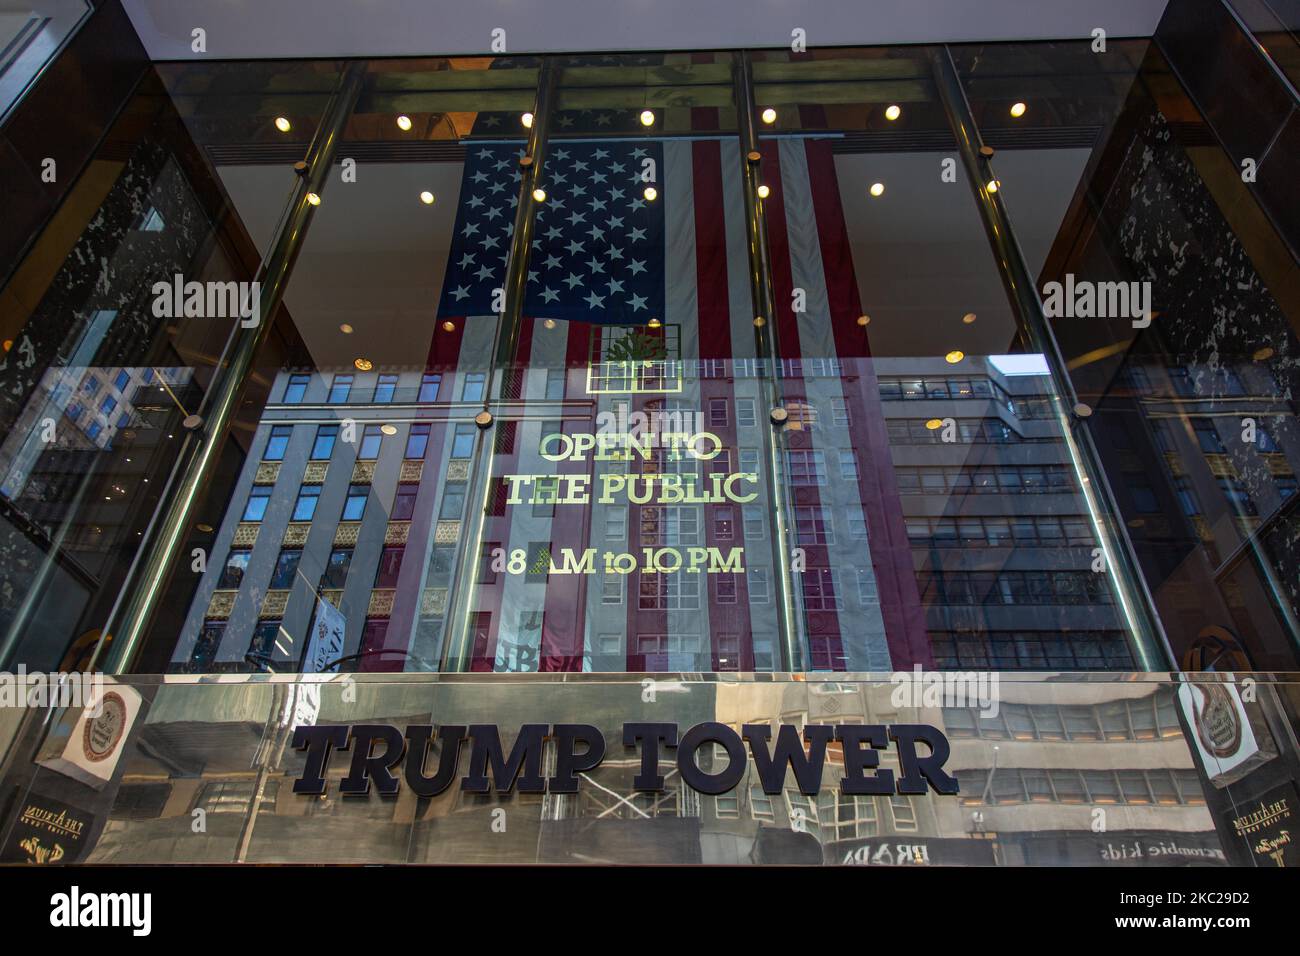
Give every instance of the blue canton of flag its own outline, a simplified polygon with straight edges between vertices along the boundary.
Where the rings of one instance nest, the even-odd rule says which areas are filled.
[[[664,200],[646,201],[641,177],[644,159],[653,159],[656,171],[663,170],[662,146],[655,142],[604,140],[596,142],[563,142],[551,144],[540,182],[548,198],[537,206],[524,307],[525,316],[621,325],[644,324],[652,317],[664,317]],[[521,179],[517,144],[470,146],[439,312],[441,316],[491,315],[494,290],[503,286]],[[662,196],[665,185],[654,183]]]

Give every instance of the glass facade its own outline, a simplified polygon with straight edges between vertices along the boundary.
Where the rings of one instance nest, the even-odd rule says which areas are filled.
[[[141,672],[305,670],[313,621],[341,615],[342,658],[364,671],[876,671],[911,667],[1097,670],[1159,668],[1199,649],[1208,615],[1252,666],[1292,668],[1296,659],[1294,305],[1276,245],[1235,199],[1222,157],[1150,40],[1128,40],[1098,58],[1083,42],[647,55],[159,64],[134,96],[83,179],[85,227],[43,237],[8,281],[4,467],[7,548],[4,661],[46,667],[105,659]],[[1139,316],[1053,313],[1049,283],[1145,288]],[[302,231],[283,229],[305,172],[289,168],[307,155],[329,165]],[[1046,317],[1007,288],[1011,269],[989,231],[1007,222]],[[260,329],[232,295],[257,279],[281,287]],[[982,140],[991,184],[974,183],[959,142],[966,112]],[[257,338],[242,380],[220,374],[240,341]],[[235,402],[223,434],[212,434],[204,414],[225,399]],[[114,651],[98,636],[125,628],[136,637]],[[1033,328],[1046,322],[1059,353],[1045,355]],[[178,514],[185,522],[169,539],[157,527]]]
[[[75,707],[44,723],[0,710],[0,780],[19,801],[82,808],[94,822],[80,862],[762,862],[1043,864],[1259,862],[1249,834],[1232,830],[1257,801],[1293,800],[1300,644],[1300,338],[1296,257],[1276,204],[1259,198],[1221,119],[1179,72],[1173,41],[1113,38],[1101,54],[1087,40],[644,53],[152,62],[44,222],[0,268],[0,671],[107,672],[132,746],[94,798],[75,789],[61,745],[82,739]],[[424,722],[475,728],[587,720],[610,752],[577,792],[404,792],[396,801],[342,799],[343,757],[308,800],[301,729]],[[652,793],[620,734],[629,721],[653,720],[663,694],[676,722],[813,741],[819,727],[927,725],[945,736],[956,792],[845,793],[854,759],[834,736],[816,785],[766,785],[758,761],[718,794],[675,779]],[[894,673],[992,677],[995,703],[903,698]],[[528,821],[491,850],[472,834],[503,801]],[[728,773],[727,745],[708,737],[694,770]],[[556,772],[555,732],[537,750],[546,776]],[[1256,3],[1252,29],[1285,46]],[[188,839],[199,809],[213,822],[205,840]]]

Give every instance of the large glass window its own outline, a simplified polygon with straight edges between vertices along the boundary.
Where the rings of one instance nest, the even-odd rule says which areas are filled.
[[[296,577],[323,581],[344,620],[345,655],[363,670],[458,666],[482,671],[891,670],[912,666],[1089,669],[1135,668],[1134,617],[1097,529],[1122,529],[1148,576],[1177,653],[1194,651],[1202,626],[1226,629],[1250,663],[1294,664],[1296,457],[1293,306],[1275,240],[1221,164],[1226,161],[1149,42],[1117,40],[1103,57],[1079,42],[658,54],[159,65],[142,88],[103,148],[115,175],[96,213],[113,233],[35,258],[20,268],[25,313],[6,316],[14,359],[0,370],[0,482],[18,555],[7,594],[37,581],[40,600],[0,602],[0,658],[57,665],[72,636],[102,626],[137,588],[135,549],[170,507],[170,469],[207,461],[135,666],[159,671],[298,666],[318,606]],[[193,317],[174,276],[199,283],[205,305],[299,240],[250,372],[219,407],[237,409],[217,456],[193,456],[239,322]],[[1089,322],[1048,315],[1065,363],[1053,375],[1037,311],[1007,291],[1008,261],[989,236],[993,215],[1004,215],[1047,309],[1049,282],[1136,282],[1132,316]],[[303,158],[335,94],[338,145],[300,233],[279,230]],[[954,131],[953,74],[974,117],[990,179],[974,182]],[[1079,463],[1095,448],[1109,487],[1090,488]],[[97,287],[78,262],[110,262],[112,289]],[[194,548],[228,558],[183,574]],[[1188,610],[1199,594],[1214,598],[1208,616]],[[1104,798],[1130,799],[1120,779]]]

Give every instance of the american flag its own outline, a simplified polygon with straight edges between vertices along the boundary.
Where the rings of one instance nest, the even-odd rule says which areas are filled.
[[[663,147],[659,143],[603,139],[595,142],[561,142],[551,148],[540,181],[548,196],[537,208],[523,312],[529,316],[620,325],[644,324],[664,311],[664,218],[662,202],[646,200],[642,169],[647,158],[658,172],[663,166]],[[445,316],[491,315],[494,290],[503,287],[522,175],[518,161],[523,152],[515,143],[470,146],[439,313]]]
[[[626,398],[633,412],[682,407],[702,413],[729,453],[706,467],[710,471],[755,470],[766,415],[757,370],[739,140],[733,133],[717,132],[716,110],[694,110],[713,124],[651,139],[620,127],[603,138],[553,139],[540,178],[548,195],[537,214],[516,364],[519,369],[564,366],[564,398],[592,404],[593,415]],[[770,244],[785,401],[815,403],[828,418],[837,406],[844,421],[786,432],[783,452],[808,473],[788,489],[807,565],[794,582],[815,669],[886,670],[932,661],[866,336],[855,320],[862,311],[831,139],[788,137],[764,141],[762,169]],[[707,505],[689,529],[678,509],[631,505],[618,547],[629,551],[686,544],[745,549],[742,574],[629,574],[618,604],[604,602],[597,575],[546,575],[544,599],[532,594],[527,576],[503,574],[478,589],[473,660],[475,670],[512,669],[512,655],[527,652],[540,670],[627,669],[754,669],[757,646],[775,650],[773,535],[725,505]],[[441,318],[492,317],[493,291],[503,285],[519,190],[521,144],[470,141],[439,311]],[[643,325],[658,317],[674,358],[689,370],[670,388],[638,388],[623,396],[594,390],[589,361],[616,326]],[[541,543],[553,554],[603,544],[602,519],[584,506],[564,505],[541,517],[529,506],[509,506],[503,496],[487,517],[485,541]],[[437,339],[437,361],[452,376],[479,371],[490,322],[467,321]],[[498,452],[500,474],[538,470],[535,445],[521,440]],[[541,400],[547,376],[515,377],[512,398]],[[639,172],[646,157],[655,160],[657,200],[647,203]],[[703,635],[701,651],[678,650],[671,641],[685,632]],[[622,645],[623,662],[610,662],[599,640],[612,634]],[[807,311],[796,315],[789,307],[794,287],[806,290]],[[563,462],[557,472],[591,473],[589,462]],[[575,419],[565,429],[591,430],[592,422]],[[836,533],[819,528],[829,515]],[[753,411],[741,421],[740,402]],[[575,124],[587,132],[595,119]]]

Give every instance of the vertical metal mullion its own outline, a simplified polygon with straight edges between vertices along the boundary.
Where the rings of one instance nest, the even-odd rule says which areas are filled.
[[[365,61],[351,61],[345,69],[305,155],[305,171],[295,184],[269,254],[258,271],[260,320],[254,328],[238,328],[224,365],[204,399],[202,433],[190,436],[162,511],[152,520],[122,587],[122,593],[110,613],[89,669],[101,664],[106,673],[120,674],[128,670],[165,591],[169,570],[181,550],[197,504],[218,465],[218,453],[237,410],[239,398],[250,375],[256,354],[268,336],[314,210],[308,195],[321,196],[330,172],[334,155],[348,119],[360,93],[365,73]],[[105,651],[105,637],[112,639]]]
[[[742,185],[745,209],[751,297],[754,304],[756,353],[770,413],[780,410],[781,420],[770,419],[767,427],[762,429],[770,520],[773,528],[773,556],[776,573],[781,668],[786,671],[802,671],[807,664],[792,569],[791,512],[781,455],[779,432],[785,421],[784,395],[778,365],[781,354],[778,341],[771,264],[763,202],[758,194],[761,153],[756,127],[752,69],[748,52],[738,52],[732,69],[741,144]]]
[[[1029,347],[1044,356],[1054,388],[1050,399],[1106,561],[1105,569],[1129,629],[1137,666],[1149,672],[1174,668],[1174,657],[1160,623],[1129,537],[1114,517],[1120,514],[1089,431],[1074,410],[1078,402],[1064,359],[1047,320],[1031,274],[998,192],[987,189],[994,177],[988,156],[981,152],[980,136],[948,46],[936,48],[932,55],[934,80],[957,144],[1002,281]]]
[[[507,397],[502,394],[493,397],[499,377],[503,393],[507,379],[504,373],[514,359],[521,333],[523,305],[527,281],[527,266],[535,222],[533,190],[544,181],[541,174],[546,152],[548,130],[559,69],[549,57],[542,62],[525,156],[530,161],[523,169],[505,281],[503,311],[494,334],[491,365],[486,378],[483,408],[474,421],[480,426],[467,483],[466,510],[457,544],[445,619],[441,671],[460,672],[468,670],[472,651],[470,623],[488,499],[491,490],[495,443],[492,436],[496,418],[490,411],[495,400],[498,414]]]

